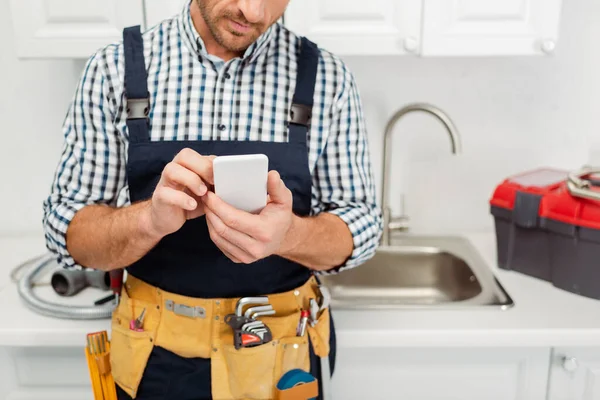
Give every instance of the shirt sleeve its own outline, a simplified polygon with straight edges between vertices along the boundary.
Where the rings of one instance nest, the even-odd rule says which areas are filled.
[[[369,154],[368,142],[360,95],[352,75],[346,70],[342,91],[332,110],[332,120],[326,145],[317,162],[313,179],[313,210],[328,212],[338,216],[347,224],[352,234],[354,247],[351,255],[344,264],[328,271],[318,272],[325,275],[337,273],[360,265],[372,257],[379,243],[382,231],[382,221],[380,209],[377,205],[374,182]]]
[[[56,255],[58,263],[65,268],[82,267],[73,258],[67,249],[66,242],[67,229],[76,212],[88,205],[99,204],[115,206],[121,190],[125,184],[125,143],[119,131],[113,124],[115,99],[110,80],[105,73],[107,57],[100,52],[88,60],[63,124],[64,141],[62,151],[48,197],[43,201],[43,225],[47,248]]]

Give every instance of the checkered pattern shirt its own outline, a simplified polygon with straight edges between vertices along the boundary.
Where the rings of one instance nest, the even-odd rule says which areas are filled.
[[[288,140],[287,122],[295,85],[300,38],[278,23],[271,26],[242,56],[226,62],[208,53],[192,22],[188,3],[181,13],[149,29],[143,34],[151,105],[150,118],[151,141],[199,140],[264,141],[284,142]],[[48,249],[54,253],[63,267],[80,267],[67,251],[65,237],[68,226],[75,213],[86,205],[97,204],[121,207],[129,204],[126,170],[128,138],[124,105],[124,59],[123,46],[120,41],[101,49],[88,60],[64,122],[64,145],[49,196],[45,199],[43,224]],[[312,121],[308,139],[309,166],[312,174],[312,215],[327,212],[337,215],[347,223],[353,236],[354,251],[345,264],[327,273],[333,273],[360,265],[374,254],[381,232],[381,214],[377,206],[362,107],[358,89],[351,73],[339,58],[321,48],[316,83]]]

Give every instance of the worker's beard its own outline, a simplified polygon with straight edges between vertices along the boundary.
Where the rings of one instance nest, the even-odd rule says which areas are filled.
[[[255,42],[258,38],[265,30],[263,24],[252,24],[247,21],[242,12],[234,12],[230,10],[222,10],[219,15],[215,15],[212,8],[209,7],[210,0],[196,0],[198,4],[202,16],[215,41],[222,47],[229,51],[239,53],[247,49],[251,44]],[[246,33],[241,33],[231,29],[229,26],[229,20],[232,20],[251,27],[250,31]]]

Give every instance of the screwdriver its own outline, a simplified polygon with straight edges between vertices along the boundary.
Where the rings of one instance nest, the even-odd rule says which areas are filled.
[[[113,270],[109,272],[110,280],[110,286],[112,291],[115,296],[115,304],[119,304],[123,280],[124,273],[124,269],[116,269],[118,270]]]
[[[144,308],[138,318],[131,321],[130,324],[130,329],[138,332],[143,331],[143,322],[145,315],[146,309]]]

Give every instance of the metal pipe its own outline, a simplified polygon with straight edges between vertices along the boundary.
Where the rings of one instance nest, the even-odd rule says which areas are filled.
[[[110,276],[109,272],[91,269],[77,270],[71,270],[60,268],[53,273],[51,279],[51,285],[57,294],[67,297],[73,296],[77,294],[82,290],[89,286],[104,290],[110,290]]]
[[[53,303],[39,298],[33,290],[35,279],[47,269],[57,267],[53,255],[49,253],[33,260],[27,261],[15,268],[18,269],[31,265],[24,274],[18,281],[17,286],[18,293],[28,308],[42,315],[56,318],[80,320],[111,319],[115,304],[109,304],[105,306],[75,306]]]

